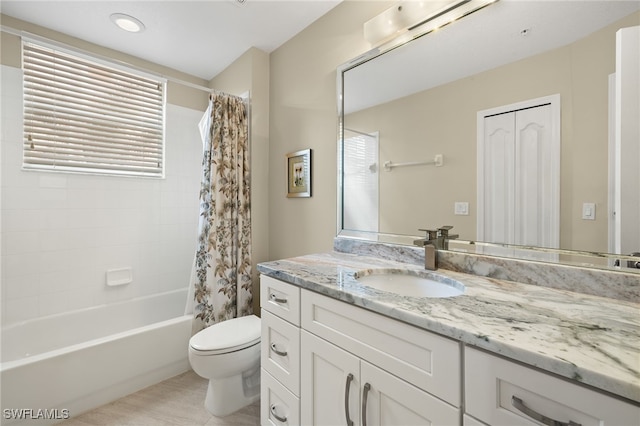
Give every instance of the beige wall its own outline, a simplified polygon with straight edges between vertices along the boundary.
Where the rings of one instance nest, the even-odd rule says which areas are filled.
[[[370,49],[363,37],[363,23],[390,7],[394,2],[374,1],[347,1],[340,4],[271,54],[270,89],[269,230],[270,259],[276,259],[331,250],[336,231],[337,137],[336,68],[341,64]],[[286,198],[286,179],[285,154],[307,148],[312,148],[312,198]]]
[[[210,81],[209,86],[216,90],[240,96],[249,92],[251,103],[251,203],[252,233],[252,249],[254,296],[254,312],[259,313],[259,287],[258,274],[255,265],[260,262],[269,260],[269,134],[269,55],[256,48],[251,48],[220,74]]]
[[[400,173],[384,172],[380,173],[380,209],[381,231],[413,235],[418,235],[417,229],[449,224],[465,239],[476,239],[476,111],[559,93],[562,107],[561,162],[561,247],[594,251],[607,251],[607,215],[608,75],[615,71],[615,32],[619,28],[638,24],[638,13],[571,45],[392,102],[350,115],[345,119],[345,126],[367,132],[380,131],[380,165],[388,160],[398,162],[432,158],[436,154],[445,154],[445,168],[423,167],[407,168]],[[597,203],[596,221],[581,220],[583,202]],[[470,216],[453,216],[455,201],[469,201]]]

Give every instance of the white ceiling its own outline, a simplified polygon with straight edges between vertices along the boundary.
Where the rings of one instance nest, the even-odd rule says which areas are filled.
[[[90,0],[60,1],[0,0],[0,13],[22,20],[190,74],[209,81],[250,48],[254,47],[270,53],[341,2],[343,0],[246,0],[242,3],[235,0],[168,1],[164,0],[112,1]],[[126,32],[116,27],[110,20],[109,15],[119,12],[134,16],[145,24],[146,30],[136,34]]]

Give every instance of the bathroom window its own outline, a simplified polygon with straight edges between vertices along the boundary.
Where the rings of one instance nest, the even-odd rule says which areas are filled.
[[[164,115],[165,81],[116,65],[112,65],[55,47],[24,40],[23,46],[24,141],[23,150],[23,168],[28,169],[154,177],[162,177],[164,168]]]

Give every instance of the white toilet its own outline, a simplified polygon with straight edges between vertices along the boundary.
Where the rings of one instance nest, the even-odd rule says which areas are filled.
[[[192,336],[189,342],[189,360],[192,368],[199,376],[210,380],[205,401],[205,408],[215,416],[222,417],[232,413],[258,400],[260,396],[260,345],[261,323],[260,317],[253,315],[231,319],[217,324],[204,329]]]

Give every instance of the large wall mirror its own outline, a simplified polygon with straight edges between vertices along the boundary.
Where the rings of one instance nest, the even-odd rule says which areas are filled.
[[[340,140],[339,165],[339,235],[410,244],[415,237],[425,237],[419,230],[451,224],[460,241],[538,247],[563,253],[574,251],[593,254],[595,258],[607,258],[607,253],[617,253],[625,265],[631,258],[622,257],[640,251],[640,145],[636,127],[626,138],[624,153],[615,134],[620,93],[638,107],[639,86],[622,86],[616,71],[617,56],[628,54],[619,45],[619,29],[640,26],[640,3],[633,1],[539,1],[501,0],[436,30],[421,34],[415,28],[408,42],[394,40],[338,68]],[[638,46],[629,49],[638,64]],[[618,209],[631,209],[621,217]],[[613,266],[614,256],[605,261]]]

